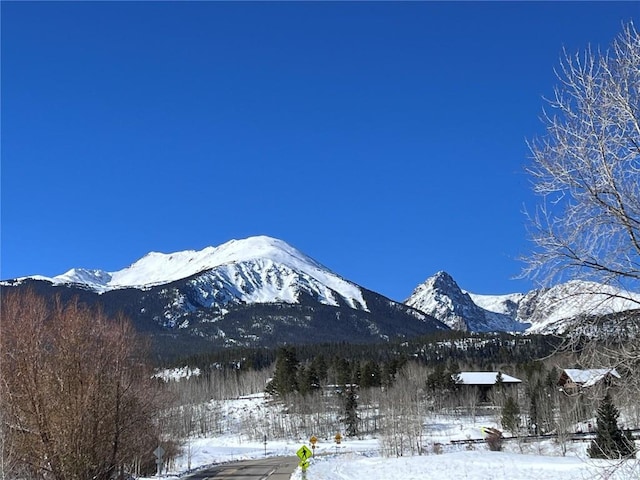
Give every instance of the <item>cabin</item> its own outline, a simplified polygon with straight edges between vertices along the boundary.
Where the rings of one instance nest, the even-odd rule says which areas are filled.
[[[565,369],[563,370],[557,383],[561,390],[569,394],[578,393],[586,389],[598,386],[603,386],[606,388],[616,385],[616,380],[622,379],[620,375],[614,368],[606,368],[604,369],[589,369],[585,370],[579,369]]]
[[[516,396],[518,386],[522,381],[512,376],[499,372],[461,372],[452,376],[455,383],[464,395],[465,389],[476,389],[479,393],[479,401],[483,403],[489,402],[490,398],[490,393],[499,387],[504,389],[505,393]]]

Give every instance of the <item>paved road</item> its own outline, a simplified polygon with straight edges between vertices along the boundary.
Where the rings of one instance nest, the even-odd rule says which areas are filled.
[[[297,457],[273,457],[257,460],[243,461],[215,466],[205,470],[183,477],[183,480],[289,480],[299,461]]]

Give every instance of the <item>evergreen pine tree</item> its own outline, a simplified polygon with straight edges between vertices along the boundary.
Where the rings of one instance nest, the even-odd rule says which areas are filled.
[[[277,353],[276,366],[273,380],[266,390],[270,393],[274,393],[280,396],[284,396],[291,393],[298,391],[298,369],[299,363],[295,348],[290,346],[286,346],[279,349]]]
[[[306,395],[313,392],[318,390],[320,387],[320,381],[314,365],[311,364],[305,367],[304,366],[299,369],[297,384],[298,384],[298,392],[303,395]]]
[[[444,391],[449,393],[456,392],[459,388],[459,383],[461,383],[460,370],[457,366],[452,363],[449,367],[443,379],[443,387]]]
[[[360,383],[361,388],[365,388],[378,387],[381,385],[381,371],[379,366],[376,362],[372,360],[368,360],[364,365],[362,371],[362,375]]]
[[[520,424],[520,409],[516,401],[512,396],[508,396],[503,407],[501,421],[503,428],[510,432],[514,435],[517,434]]]
[[[316,372],[318,376],[319,382],[326,382],[328,375],[328,366],[324,357],[322,354],[321,354],[314,357],[311,363],[312,366]]]
[[[591,458],[607,458],[609,459],[630,457],[635,451],[635,446],[619,428],[617,422],[620,413],[613,403],[613,402],[608,392],[603,399],[597,411],[597,416],[596,437],[592,442],[588,449],[588,453]]]
[[[334,364],[335,376],[336,380],[335,383],[339,386],[345,387],[351,384],[351,367],[348,360],[344,358],[340,357],[335,360]]]
[[[454,380],[442,364],[438,364],[431,373],[427,375],[426,382],[426,387],[429,392],[433,394],[437,394],[446,391],[448,387],[450,387]]]
[[[354,388],[347,388],[344,398],[345,404],[345,416],[344,420],[346,429],[346,434],[351,437],[356,436],[358,433],[357,396],[355,392]]]

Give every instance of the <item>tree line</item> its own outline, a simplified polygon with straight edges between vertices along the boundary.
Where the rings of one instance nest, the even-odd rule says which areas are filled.
[[[506,333],[474,333],[454,331],[448,331],[397,341],[361,344],[351,344],[343,342],[332,343],[285,345],[285,347],[297,347],[296,358],[305,364],[320,356],[327,362],[337,358],[342,358],[349,362],[365,363],[370,360],[379,366],[409,359],[415,359],[427,366],[434,366],[451,361],[464,365],[473,365],[476,369],[491,370],[501,365],[528,361],[533,358],[542,358],[550,355],[561,346],[563,340],[555,336],[537,335],[519,336]],[[245,348],[214,349],[207,353],[181,357],[164,366],[168,368],[188,366],[198,369],[204,373],[215,370],[260,370],[274,365],[280,347],[272,348]]]

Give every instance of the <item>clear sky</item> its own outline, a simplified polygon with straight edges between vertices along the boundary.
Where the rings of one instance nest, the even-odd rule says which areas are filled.
[[[523,267],[518,258],[529,251],[523,208],[535,202],[524,168],[529,158],[525,140],[541,133],[542,97],[551,95],[562,46],[575,53],[590,44],[606,48],[626,21],[640,18],[640,2],[276,2],[1,2],[1,36],[1,279],[37,274],[53,276],[75,267],[121,270],[150,251],[169,252],[199,248],[260,234],[281,238],[349,280],[397,300],[404,300],[418,284],[441,269],[450,273],[463,288],[475,293],[494,294],[525,291],[534,286],[526,280],[514,280]]]

